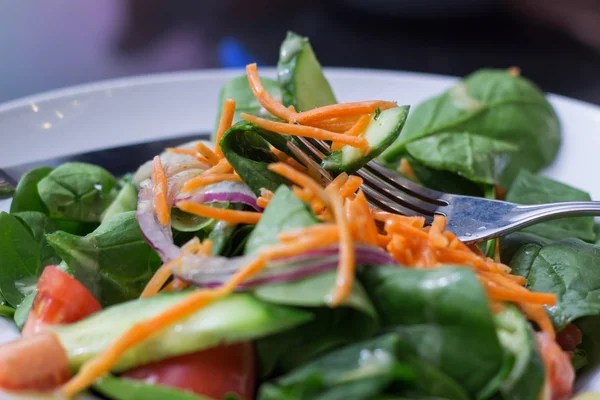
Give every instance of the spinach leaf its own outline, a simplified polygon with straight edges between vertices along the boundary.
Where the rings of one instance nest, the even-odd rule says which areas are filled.
[[[10,306],[15,307],[21,303],[25,295],[22,291],[22,287],[29,284],[38,277],[41,271],[40,259],[41,249],[40,243],[35,240],[29,228],[24,225],[17,217],[4,212],[1,212],[0,218],[0,291]]]
[[[439,170],[450,171],[472,181],[481,183],[494,184],[498,182],[501,174],[512,152],[516,151],[518,147],[512,143],[469,133],[457,132],[455,133],[441,133],[413,141],[407,145],[408,152],[416,159],[428,167]]]
[[[10,213],[15,213],[25,211],[38,211],[43,213],[47,213],[48,209],[42,200],[38,192],[38,183],[49,174],[54,169],[50,167],[39,167],[31,170],[21,177],[21,178],[17,185],[16,191],[13,196],[10,208]]]
[[[598,272],[600,265],[600,247],[573,238],[554,242],[546,245],[540,245],[532,243],[524,246],[516,253],[510,264],[514,273],[523,276],[527,279],[527,286],[531,291],[553,293],[557,296],[557,305],[546,308],[558,332],[569,323],[581,317],[600,315],[600,276]]]
[[[119,303],[138,297],[147,282],[161,264],[157,254],[147,243],[139,228],[134,211],[129,211],[111,217],[102,224],[93,232],[83,237],[60,232],[47,235],[47,239],[50,244],[67,264],[77,279],[84,284],[103,306]]]
[[[224,84],[221,89],[218,106],[218,113],[216,122],[216,126],[218,127],[223,106],[226,99],[231,98],[236,101],[236,110],[234,116],[233,123],[242,122],[241,113],[245,113],[253,115],[258,115],[262,114],[264,110],[254,95],[251,89],[246,75],[242,75],[233,78]],[[261,81],[264,87],[270,95],[274,97],[277,101],[281,101],[281,93],[278,81],[272,79],[261,77]],[[216,138],[216,133],[217,129],[214,129],[211,139],[214,142]]]
[[[589,367],[585,369],[596,367],[600,362],[600,318],[597,316],[593,316],[589,317],[585,317],[578,319],[575,323],[582,333],[582,342],[575,352],[575,356],[579,355],[580,361],[583,361],[583,366]],[[575,368],[576,359],[574,357],[573,362]]]
[[[54,250],[47,241],[45,235],[59,230],[58,224],[43,213],[35,211],[25,211],[13,214],[15,216],[26,226],[30,229],[33,237],[40,244],[40,266],[43,267],[60,263],[60,259]]]
[[[269,143],[261,136],[261,132],[266,132],[251,123],[241,122],[235,125],[224,134],[220,144],[223,154],[238,173],[246,184],[258,195],[261,188],[265,188],[274,191],[281,185],[287,183],[283,177],[272,171],[268,170],[268,164],[279,161],[270,150]]]
[[[507,201],[523,204],[538,204],[555,202],[578,201],[591,201],[590,195],[583,191],[548,178],[537,175],[525,170],[521,170],[517,176],[506,197]],[[579,217],[565,218],[534,225],[523,230],[551,239],[558,240],[567,237],[577,237],[586,241],[593,241],[596,237],[594,230],[594,217],[591,216],[587,217]]]
[[[65,163],[52,171],[37,184],[40,197],[49,210],[51,217],[65,219],[88,222],[100,222],[103,211],[111,204],[116,194],[113,190],[116,186],[116,182],[113,176],[103,168],[94,165],[83,163]]]
[[[296,197],[290,189],[286,186],[280,186],[274,193],[273,197],[264,211],[263,215],[248,239],[245,250],[246,254],[255,252],[267,246],[275,244],[279,242],[278,235],[283,231],[303,228],[320,222],[305,203]]]
[[[114,200],[103,213],[101,217],[101,223],[113,216],[123,212],[130,211],[135,211],[137,208],[137,199],[138,201],[137,191],[135,185],[128,183],[124,183],[119,192]]]
[[[434,368],[425,363],[415,355],[409,344],[395,334],[388,334],[375,338],[353,344],[331,352],[275,380],[261,386],[258,399],[263,400],[296,399],[372,399],[391,391],[413,398],[429,395],[433,397],[440,396],[447,399],[468,399],[467,395],[456,383]]]
[[[472,74],[449,90],[421,104],[414,109],[397,141],[383,154],[384,159],[391,161],[399,157],[403,152],[407,151],[420,161],[427,165],[427,157],[417,157],[412,152],[416,148],[408,145],[426,137],[441,135],[469,133],[487,138],[511,143],[518,146],[518,151],[513,153],[499,182],[508,187],[521,167],[535,172],[548,165],[554,159],[560,144],[560,126],[558,118],[552,107],[538,88],[525,78],[512,76],[507,71],[483,69]],[[452,172],[458,173],[457,163],[446,167]],[[468,170],[468,159],[460,169]],[[438,151],[451,156],[450,151]],[[476,174],[478,180],[482,180],[482,175]],[[454,141],[447,144],[455,145]]]
[[[432,270],[421,270],[404,268],[396,266],[382,266],[375,268],[365,268],[361,274],[363,283],[385,326],[397,333],[407,341],[425,361],[440,369],[454,379],[472,395],[479,393],[498,372],[502,364],[503,352],[497,337],[495,326],[489,307],[486,296],[473,272],[465,268],[444,267]]]
[[[14,315],[14,320],[19,329],[22,329],[27,319],[29,314],[32,307],[33,302],[38,291],[33,291],[26,296],[23,300],[16,308]]]
[[[95,382],[93,388],[108,398],[115,400],[160,400],[164,399],[175,400],[211,400],[207,397],[197,395],[191,392],[176,388],[147,382],[143,381],[111,376],[106,376]]]
[[[517,232],[501,237],[500,244],[500,253],[502,262],[509,266],[511,264],[514,257],[524,245],[533,244],[541,246],[548,244],[549,240],[535,234],[522,231],[521,232]]]
[[[208,238],[212,241],[212,255],[221,255],[225,254],[228,249],[228,245],[230,244],[230,239],[234,233],[238,225],[222,221],[217,221],[209,234]]]

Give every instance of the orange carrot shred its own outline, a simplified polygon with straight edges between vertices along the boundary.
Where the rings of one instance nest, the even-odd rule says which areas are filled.
[[[196,151],[191,149],[171,148],[167,148],[166,150],[173,153],[177,154],[186,155],[194,157],[199,161],[209,163],[208,159],[207,159]]]
[[[275,100],[265,89],[260,80],[257,69],[257,65],[254,63],[246,66],[246,71],[249,83],[254,95],[261,105],[271,114],[283,120],[287,121],[294,118],[297,113],[290,110]]]
[[[224,156],[220,147],[220,142],[225,132],[231,127],[233,120],[235,112],[236,104],[235,99],[227,98],[224,103],[217,131],[215,146],[215,154],[220,157]]]
[[[152,177],[154,197],[154,204],[159,222],[164,226],[169,223],[170,215],[170,211],[167,202],[168,188],[166,176],[159,156],[155,156],[153,160],[153,166]]]
[[[368,126],[371,120],[371,115],[363,115],[349,130],[345,132],[346,135],[351,136],[358,136],[364,132]],[[334,142],[331,147],[331,151],[337,151],[342,149],[343,144],[339,142]]]
[[[206,170],[199,175],[187,181],[183,186],[182,191],[185,192],[191,191],[200,187],[204,185],[206,175],[221,174],[232,172],[232,168],[226,158],[220,160],[217,164],[210,168]]]
[[[248,211],[243,211],[217,208],[188,201],[182,201],[177,204],[178,208],[188,213],[208,218],[225,221],[227,222],[241,224],[257,224],[263,213]]]
[[[299,113],[293,117],[295,121],[301,124],[308,124],[322,121],[333,118],[356,116],[374,113],[378,107],[382,111],[398,106],[395,102],[376,100],[378,101],[369,101],[345,103],[334,104],[321,107]]]
[[[188,181],[184,186],[183,191],[189,191],[199,187],[205,186],[223,181],[231,181],[242,182],[242,178],[237,175],[230,173],[217,173],[207,174],[203,173],[192,180]],[[193,184],[188,185],[189,182],[192,182]]]
[[[200,141],[196,143],[196,150],[201,154],[207,159],[208,159],[210,163],[214,165],[218,164],[221,159],[221,157],[220,157],[203,143]]]
[[[344,200],[354,195],[354,194],[359,188],[363,182],[362,178],[354,175],[351,175],[341,188],[340,191],[340,195],[342,198]]]
[[[368,151],[369,145],[365,138],[349,136],[309,126],[298,125],[278,122],[265,119],[242,113],[241,116],[244,120],[248,121],[264,129],[283,134],[294,136],[301,136],[324,140],[329,140],[343,143],[353,147],[356,147],[364,151]]]
[[[418,179],[411,165],[407,159],[406,158],[402,158],[400,164],[398,168],[398,172],[399,172],[410,179],[417,181],[418,181]]]

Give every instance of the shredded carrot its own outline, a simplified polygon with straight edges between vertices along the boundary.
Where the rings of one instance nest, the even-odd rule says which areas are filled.
[[[353,196],[363,183],[363,179],[355,175],[351,175],[341,188],[340,191],[340,195],[342,198],[344,200]]]
[[[246,72],[250,86],[254,95],[259,102],[268,112],[277,117],[286,121],[294,118],[297,113],[290,110],[275,100],[265,89],[260,80],[257,69],[257,65],[254,63],[246,66]]]
[[[348,179],[348,175],[344,172],[343,172],[337,176],[327,185],[325,190],[334,190],[339,192],[342,186],[346,183]]]
[[[164,286],[164,288],[160,291],[163,292],[175,292],[180,291],[187,288],[189,284],[177,278],[174,278],[171,282]]]
[[[200,140],[195,146],[197,151],[207,159],[208,159],[210,163],[214,165],[218,164],[221,159],[216,153],[203,143]]]
[[[295,241],[299,239],[303,239],[307,237],[313,238],[313,235],[322,235],[331,236],[335,237],[334,242],[338,240],[339,234],[339,228],[336,224],[328,223],[323,224],[318,224],[303,228],[290,230],[282,232],[279,236],[279,240],[283,243],[287,243]]]
[[[260,191],[260,195],[257,200],[257,204],[259,207],[266,208],[268,204],[273,197],[273,195],[274,195],[272,191],[265,188],[261,188]]]
[[[227,222],[241,224],[257,224],[261,217],[262,213],[257,212],[222,209],[209,206],[188,201],[182,201],[177,204],[177,207],[183,211],[196,215],[208,218],[225,221]]]
[[[224,103],[217,131],[215,147],[215,154],[220,157],[224,156],[221,150],[220,146],[220,142],[225,132],[231,127],[235,112],[236,104],[235,99],[227,98]]]
[[[284,162],[299,170],[300,171],[305,171],[307,167],[305,167],[293,158],[283,152],[272,146],[271,145],[271,150],[279,160],[279,161]]]
[[[171,148],[167,148],[166,150],[175,154],[178,154],[191,156],[202,162],[209,162],[208,159],[207,159],[196,151],[191,149]]]
[[[510,301],[520,303],[528,303],[546,305],[556,305],[556,296],[552,294],[531,292],[526,290],[521,292],[521,291],[514,290],[503,287],[489,279],[483,278],[485,279],[480,279],[492,299],[499,301]],[[479,273],[480,278],[483,276]]]
[[[244,120],[248,121],[264,129],[283,134],[294,136],[302,136],[317,139],[334,141],[356,147],[364,151],[368,151],[369,145],[365,138],[344,135],[313,127],[307,126],[283,123],[269,120],[242,113],[241,116]]]
[[[353,227],[354,236],[358,241],[376,246],[379,243],[377,227],[370,211],[369,205],[363,192],[360,190],[353,200],[346,200],[346,212],[348,220]]]
[[[182,191],[185,192],[191,191],[205,185],[205,177],[209,175],[218,174],[223,174],[231,172],[232,168],[227,159],[223,158],[217,164],[210,168],[206,170],[199,175],[187,181],[183,186]]]
[[[181,253],[178,257],[160,267],[155,273],[141,293],[140,298],[150,297],[157,294],[170,277],[172,274],[172,268],[180,262],[184,255],[197,252],[201,245],[197,237],[195,237],[183,246]]]
[[[524,303],[519,305],[520,308],[523,312],[530,320],[535,322],[539,327],[543,331],[551,335],[552,338],[555,339],[556,335],[553,325],[543,305],[535,304]]]
[[[410,179],[417,181],[418,179],[411,165],[407,159],[406,158],[402,158],[400,162],[400,164],[398,168],[398,172],[407,177]]]
[[[350,129],[345,132],[346,135],[351,136],[358,136],[364,132],[368,126],[371,120],[371,115],[362,115],[358,121]],[[331,151],[337,151],[342,149],[343,144],[338,142],[334,142],[331,147]]]
[[[319,198],[328,206],[330,201],[329,197],[323,188],[312,178],[296,170],[284,163],[278,162],[280,163],[273,163],[268,166],[269,170],[273,171],[286,178],[290,181],[313,193],[313,195]]]
[[[293,117],[293,120],[301,124],[307,124],[324,121],[328,119],[353,116],[357,116],[376,112],[376,109],[385,110],[395,107],[397,107],[397,103],[393,102],[377,100],[378,101],[369,101],[344,103],[329,105],[317,108],[299,113]]]
[[[222,173],[204,174],[204,173],[189,181],[184,185],[183,192],[195,189],[199,187],[205,186],[216,183],[224,181],[231,181],[242,182],[242,178],[237,175],[230,173]],[[193,185],[189,182],[193,181]],[[189,188],[192,187],[192,189]]]
[[[356,123],[360,117],[356,116],[352,116],[350,117],[334,118],[310,124],[312,126],[323,129],[338,133],[344,133],[351,129]]]
[[[355,276],[355,250],[349,225],[342,201],[337,188],[333,187],[328,193],[331,200],[331,210],[334,216],[335,221],[339,228],[339,234],[340,238],[339,243],[339,261],[336,279],[335,287],[329,302],[332,307],[336,307],[344,302],[351,292]]]
[[[166,176],[159,156],[155,156],[153,160],[153,166],[152,177],[154,197],[154,205],[159,222],[164,226],[168,224],[170,217],[170,211],[167,202],[168,188]]]

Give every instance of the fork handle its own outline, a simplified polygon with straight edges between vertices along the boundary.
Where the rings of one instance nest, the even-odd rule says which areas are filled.
[[[586,216],[600,216],[600,201],[576,201],[572,202],[551,203],[536,205],[518,205],[516,209],[518,216],[515,220],[522,224],[527,224],[521,226],[526,226],[548,220],[565,217]]]

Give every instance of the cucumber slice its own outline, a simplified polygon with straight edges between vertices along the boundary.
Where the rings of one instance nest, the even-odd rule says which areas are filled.
[[[504,310],[495,315],[498,336],[505,351],[505,367],[501,369],[501,375],[492,380],[499,383],[499,390],[504,399],[538,399],[543,389],[545,376],[544,365],[538,347],[534,332],[522,314],[513,306],[507,306]]]
[[[280,48],[280,55],[278,65],[278,76],[283,98],[283,105],[288,106],[293,105],[297,111],[304,111],[323,106],[337,103],[336,99],[330,85],[324,75],[308,39],[289,31]]]
[[[346,172],[349,174],[353,173],[359,169],[372,159],[378,156],[389,146],[393,143],[400,134],[408,115],[409,106],[401,106],[388,109],[373,117],[362,136],[368,141],[370,148],[369,154],[363,154],[361,150],[350,146],[345,146],[339,151],[334,152],[328,155],[322,162],[323,167],[335,174]]]
[[[246,75],[241,75],[233,78],[226,82],[221,89],[218,106],[218,113],[215,128],[212,134],[211,142],[214,142],[223,106],[227,98],[233,98],[236,102],[236,109],[233,120],[233,124],[242,120],[239,114],[244,113],[255,115],[268,115],[255,97],[249,85],[248,80]],[[261,77],[261,81],[264,87],[267,91],[275,100],[280,101],[282,97],[280,88],[277,80]]]
[[[215,302],[184,320],[154,334],[147,340],[127,351],[114,367],[113,371],[119,372],[139,365],[173,356],[192,352],[223,343],[229,343],[253,339],[291,328],[312,318],[311,312],[288,307],[269,304],[248,294],[233,294],[223,299]],[[131,301],[107,308],[77,323],[56,327],[54,331],[67,352],[70,367],[76,371],[82,364],[107,348],[119,337],[137,323],[147,320],[170,308],[191,294],[189,292],[159,294],[153,297]]]

